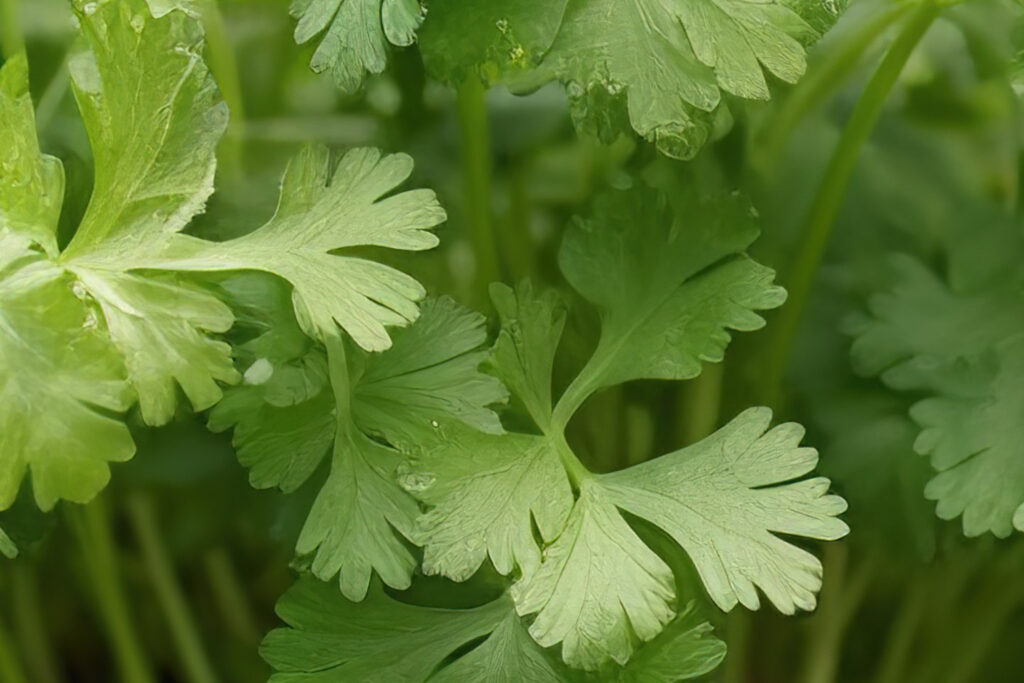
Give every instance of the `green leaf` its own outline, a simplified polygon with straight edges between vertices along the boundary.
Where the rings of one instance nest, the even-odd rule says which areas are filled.
[[[52,508],[58,499],[86,503],[110,480],[108,463],[129,460],[135,449],[128,429],[119,421],[99,411],[125,411],[130,404],[121,357],[113,347],[96,311],[76,296],[72,280],[16,234],[0,232],[0,451],[0,510],[12,505],[26,471],[31,471],[36,502],[44,511]]]
[[[604,488],[594,480],[583,481],[579,497],[562,534],[547,548],[541,567],[512,587],[516,608],[521,615],[537,614],[529,633],[544,648],[562,642],[562,658],[571,667],[595,670],[608,658],[624,665],[633,652],[635,638],[645,641],[654,638],[675,615],[670,604],[674,596],[672,572],[668,566],[638,538],[608,499]]]
[[[317,73],[330,71],[338,87],[345,92],[353,92],[359,89],[368,74],[380,74],[386,66],[389,46],[410,46],[425,13],[418,0],[292,0],[291,13],[298,21],[294,35],[296,42],[303,45],[322,33],[322,39],[312,58],[311,67]]]
[[[397,601],[375,587],[361,604],[348,601],[329,586],[310,578],[302,578],[278,601],[277,613],[289,626],[271,632],[261,645],[261,653],[276,672],[271,680],[276,683],[328,681],[332,682],[443,681],[478,681],[482,683],[510,683],[514,681],[563,681],[521,627],[507,596],[471,609],[448,609],[416,606]],[[485,639],[466,653],[465,648],[481,639]]]
[[[16,558],[18,554],[18,548],[1,527],[0,530],[0,554],[10,559]]]
[[[633,129],[669,156],[691,158],[710,137],[713,113],[720,104],[723,91],[748,99],[770,99],[766,72],[790,84],[799,80],[806,66],[804,45],[818,36],[807,21],[821,24],[822,10],[811,3],[688,0],[619,2],[615,0],[480,0],[468,3],[434,2],[422,30],[424,61],[441,78],[457,81],[473,66],[490,79],[532,85],[555,78],[566,86],[575,114],[583,128],[605,129],[609,106],[626,108]]]
[[[245,385],[231,390],[211,414],[211,428],[220,430],[235,426],[234,441],[241,462],[250,469],[250,482],[257,488],[279,487],[288,493],[306,482],[330,451],[330,474],[318,494],[296,546],[299,555],[312,555],[312,573],[325,581],[338,575],[343,594],[356,601],[364,596],[374,570],[392,588],[407,588],[415,565],[412,554],[395,532],[412,539],[419,507],[397,484],[396,473],[401,458],[396,450],[374,439],[380,438],[394,445],[413,443],[435,431],[434,424],[464,423],[475,428],[500,429],[500,423],[487,406],[506,397],[500,384],[477,369],[486,352],[481,348],[486,339],[484,319],[446,298],[426,301],[421,317],[411,327],[396,332],[394,345],[384,353],[370,354],[332,339],[328,351],[295,349],[301,356],[289,359],[270,346],[258,346],[263,355],[246,372]]]
[[[598,348],[577,381],[587,392],[636,379],[689,379],[699,375],[703,362],[720,362],[731,338],[727,330],[754,331],[764,325],[764,320],[754,311],[775,308],[784,301],[785,291],[771,283],[775,273],[742,254],[758,235],[754,213],[747,203],[731,195],[703,201],[690,194],[679,203],[687,210],[675,220],[663,196],[651,190],[640,189],[608,195],[597,202],[594,218],[576,222],[567,233],[558,258],[568,282],[601,311],[602,331]]]
[[[7,60],[0,69],[0,138],[5,141],[0,150],[0,232],[10,231],[19,234],[41,246],[51,257],[57,254],[56,230],[64,192],[63,167],[58,159],[41,153],[36,135],[34,108],[29,91],[28,66],[25,54],[20,52]]]
[[[857,335],[852,350],[855,367],[865,374],[878,374],[893,389],[930,394],[912,406],[910,415],[921,428],[914,449],[929,457],[937,474],[925,487],[925,496],[937,502],[936,512],[942,520],[963,516],[963,532],[970,537],[990,532],[1003,538],[1024,520],[1024,467],[1019,444],[1024,436],[1018,416],[1024,407],[1022,351],[1024,347],[1024,298],[1020,293],[1019,255],[1022,247],[1016,225],[993,223],[990,228],[992,240],[977,240],[973,234],[953,238],[948,283],[908,256],[893,259],[894,282],[890,291],[875,296],[870,303],[872,317],[853,325]],[[981,259],[978,250],[989,249],[988,258]]]
[[[691,603],[657,637],[640,647],[619,675],[619,683],[673,683],[698,677],[710,672],[719,665],[726,655],[726,644],[711,635],[712,626],[701,619]]]
[[[798,446],[805,430],[792,422],[768,429],[772,414],[766,407],[746,410],[721,429],[697,444],[627,469],[600,477],[610,503],[663,529],[688,553],[713,601],[726,612],[739,602],[750,609],[759,608],[758,587],[781,612],[792,615],[796,609],[813,610],[821,584],[822,566],[815,556],[775,536],[781,534],[833,541],[846,535],[850,528],[835,516],[847,509],[842,497],[827,495],[829,481],[821,477],[786,483],[812,471],[818,460],[815,449]]]
[[[428,231],[446,219],[432,191],[422,189],[391,194],[412,172],[412,159],[402,154],[383,156],[376,149],[353,149],[334,164],[328,149],[319,145],[305,148],[290,164],[284,178],[278,210],[268,223],[248,234],[226,242],[211,242],[180,234],[147,267],[194,271],[259,270],[277,274],[292,284],[296,312],[306,332],[320,339],[336,336],[339,324],[364,350],[382,351],[392,344],[385,326],[406,325],[418,317],[416,302],[425,295],[422,286],[412,278],[383,264],[335,251],[370,246],[420,251],[435,246],[439,240]]]
[[[490,435],[452,423],[439,424],[437,436],[405,451],[409,458],[398,479],[405,489],[432,508],[419,519],[413,540],[424,548],[423,571],[428,574],[440,574],[457,581],[466,581],[489,557],[500,574],[508,574],[516,568],[525,576],[532,574],[540,564],[541,552],[534,537],[533,523],[537,528],[544,543],[553,541],[561,531],[573,505],[572,491],[556,451],[546,437],[518,434]]]
[[[445,297],[426,300],[416,324],[393,332],[393,346],[386,352],[375,356],[364,354],[365,364],[358,378],[352,406],[355,421],[367,432],[381,437],[394,444],[416,442],[424,431],[432,431],[441,419],[456,420],[484,432],[500,434],[503,430],[497,416],[488,406],[506,402],[507,393],[499,380],[477,371],[488,352],[483,348],[487,340],[486,319]]]
[[[514,289],[496,282],[490,288],[490,294],[501,323],[501,329],[493,348],[490,364],[492,371],[509,389],[513,397],[522,403],[537,425],[543,429],[549,425],[552,411],[551,388],[554,359],[566,320],[566,306],[553,291],[535,292],[529,281],[522,281]]]
[[[198,213],[213,190],[215,148],[226,127],[229,113],[202,59],[203,33],[198,21],[179,10],[155,20],[143,0],[126,1],[79,4],[76,9],[82,33],[69,60],[73,91],[88,133],[94,158],[95,180],[91,202],[62,260],[77,267],[119,271],[136,265],[132,260],[152,255]]]

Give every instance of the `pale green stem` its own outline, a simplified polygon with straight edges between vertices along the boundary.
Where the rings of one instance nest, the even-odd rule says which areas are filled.
[[[109,512],[103,499],[99,497],[87,506],[71,505],[67,506],[67,519],[72,535],[76,538],[83,561],[88,585],[93,591],[98,615],[107,634],[123,683],[156,683],[138,637],[138,631],[131,615],[128,600],[122,585],[115,543],[110,526]]]
[[[179,656],[179,660],[188,680],[194,683],[216,683],[218,679],[203,647],[200,634],[161,537],[152,501],[136,492],[128,500],[129,517],[141,552],[143,563],[166,621]]]
[[[5,623],[0,618],[0,679],[5,683],[29,683],[29,680],[25,674],[17,655],[17,650],[13,645],[10,635]]]
[[[231,633],[241,642],[254,645],[259,643],[261,637],[251,605],[247,599],[229,555],[223,547],[219,547],[206,553],[204,561],[207,576],[218,609],[224,622]]]
[[[500,268],[494,232],[492,208],[492,166],[491,151],[484,85],[475,74],[470,74],[457,90],[457,106],[462,149],[463,197],[466,213],[467,235],[471,243],[475,260],[474,296],[485,307],[489,284],[500,279]]]
[[[680,443],[684,445],[695,443],[712,433],[716,427],[719,419],[724,375],[724,363],[705,363],[699,376],[682,385],[680,395],[682,407],[678,432]]]
[[[766,169],[774,168],[787,139],[809,110],[819,105],[840,86],[861,61],[867,48],[888,28],[903,16],[913,5],[908,2],[901,2],[882,9],[871,17],[826,53],[821,63],[804,77],[788,96],[779,104],[769,124],[759,136],[762,143],[760,164]]]
[[[38,582],[33,568],[23,562],[13,563],[12,572],[12,596],[11,600],[15,627],[20,648],[25,658],[27,668],[32,674],[33,680],[42,683],[58,683],[63,679],[56,666],[57,659],[43,616],[40,599]]]
[[[752,627],[753,615],[742,608],[737,606],[728,614],[725,631],[727,651],[722,679],[723,683],[747,683],[749,679],[748,675],[749,663],[749,650]]]
[[[898,613],[885,639],[885,647],[874,679],[875,683],[901,683],[905,680],[904,673],[915,636],[927,605],[932,587],[931,582],[921,579],[913,581],[904,597]]]
[[[245,110],[237,62],[225,29],[225,25],[217,0],[198,0],[206,39],[205,60],[229,109],[230,117],[227,129],[219,146],[218,157],[220,168],[225,178],[234,183],[240,182],[244,176],[244,162]]]
[[[770,328],[773,334],[767,347],[763,374],[762,399],[768,406],[779,407],[781,386],[788,359],[822,259],[861,149],[877,122],[889,94],[915,47],[939,13],[939,7],[930,0],[915,8],[868,83],[843,131],[832,158],[821,180],[820,186],[802,232],[803,237],[785,283],[790,296]]]

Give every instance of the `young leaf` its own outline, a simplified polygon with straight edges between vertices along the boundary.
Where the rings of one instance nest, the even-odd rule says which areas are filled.
[[[322,351],[297,348],[300,358],[277,357],[275,363],[261,356],[269,375],[256,382],[231,390],[211,414],[211,428],[235,427],[234,441],[242,463],[250,467],[250,482],[257,487],[294,491],[311,476],[333,444],[330,473],[316,499],[297,544],[297,553],[313,555],[311,571],[325,581],[338,574],[342,592],[352,600],[362,600],[375,570],[389,587],[407,588],[416,561],[392,529],[412,539],[418,506],[399,486],[394,476],[400,460],[398,452],[370,437],[380,438],[394,445],[408,445],[436,431],[434,425],[463,422],[479,429],[501,427],[488,405],[503,400],[506,394],[497,381],[477,371],[486,335],[483,317],[459,306],[448,298],[427,301],[416,324],[395,333],[395,345],[381,354],[368,354],[357,348],[345,349],[341,341],[331,341],[326,360]],[[260,351],[276,357],[272,349],[261,345]]]
[[[662,528],[688,553],[715,604],[727,612],[739,602],[753,610],[761,605],[755,588],[760,588],[780,611],[790,615],[797,609],[812,610],[815,605],[815,594],[821,587],[822,566],[815,556],[775,536],[772,532],[833,541],[846,535],[850,529],[835,516],[846,510],[845,500],[828,494],[829,480],[820,477],[784,484],[811,471],[818,461],[816,450],[799,446],[804,430],[791,422],[768,429],[772,413],[766,408],[749,409],[709,437],[692,446],[627,469],[599,477],[611,503]]]
[[[418,446],[404,449],[410,458],[399,479],[404,488],[432,509],[418,521],[413,540],[424,547],[423,571],[428,574],[440,574],[457,581],[467,581],[489,556],[498,572],[508,575],[517,566],[523,575],[530,575],[540,564],[541,554],[534,537],[533,527],[535,523],[544,542],[552,542],[562,529],[574,502],[569,481],[551,442],[545,437],[522,434],[489,435],[471,430],[457,424],[441,424],[436,438]]]
[[[9,58],[0,69],[0,136],[5,142],[0,152],[0,231],[18,234],[42,247],[49,256],[57,255],[56,230],[64,192],[63,167],[58,159],[41,154],[36,136],[34,110],[28,87],[28,65],[25,53],[18,53]]]
[[[292,0],[291,13],[298,21],[294,34],[297,43],[304,44],[323,32],[323,37],[311,60],[311,68],[316,72],[330,71],[338,87],[345,92],[353,92],[359,89],[367,75],[381,73],[386,65],[389,46],[410,46],[425,13],[418,0]]]
[[[772,283],[775,272],[751,260],[742,253],[758,236],[754,214],[747,203],[732,196],[703,201],[692,195],[683,200],[688,212],[675,220],[662,196],[651,190],[639,189],[610,195],[598,202],[593,219],[576,222],[566,235],[558,259],[568,282],[602,312],[602,333],[596,352],[567,393],[576,401],[597,389],[636,379],[690,379],[700,374],[702,362],[719,362],[730,339],[729,330],[757,330],[765,322],[755,311],[778,307],[785,300],[785,291]]]
[[[546,551],[541,568],[512,587],[516,608],[521,615],[537,614],[529,633],[545,648],[563,642],[562,657],[570,667],[596,670],[607,658],[624,665],[634,650],[634,637],[644,641],[654,638],[675,615],[670,603],[674,596],[672,572],[668,566],[637,537],[610,502],[600,484],[588,479],[582,484],[580,495],[561,535]]]
[[[376,149],[353,149],[334,165],[328,148],[312,145],[299,153],[286,170],[277,211],[269,222],[245,236],[225,242],[212,242],[177,234],[155,258],[146,262],[148,268],[197,271],[260,270],[279,275],[292,284],[296,312],[307,333],[319,339],[336,336],[338,324],[364,349],[376,352],[390,347],[391,341],[385,326],[410,324],[418,314],[416,303],[425,294],[421,285],[410,277],[387,266],[351,255],[333,253],[338,250],[371,245],[413,251],[435,247],[438,238],[428,231],[446,218],[432,191],[418,190],[388,195],[411,175],[412,159],[402,154],[383,156]]]
[[[619,683],[673,683],[698,677],[708,673],[719,665],[726,655],[726,644],[711,635],[712,625],[700,619],[692,603],[667,626],[661,634],[638,649],[618,677]]]
[[[482,683],[522,681],[554,682],[562,680],[533,641],[524,632],[506,596],[469,610],[421,607],[399,602],[375,587],[361,604],[348,601],[329,586],[309,577],[300,579],[278,602],[277,613],[289,626],[271,632],[261,645],[261,654],[277,672],[271,679],[274,683],[362,681],[478,681]],[[481,639],[485,639],[466,653],[464,648]]]

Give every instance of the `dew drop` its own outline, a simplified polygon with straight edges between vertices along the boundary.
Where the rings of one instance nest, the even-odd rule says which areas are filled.
[[[88,2],[83,5],[81,9],[86,16],[90,16],[94,14],[98,8],[98,3],[94,2]]]

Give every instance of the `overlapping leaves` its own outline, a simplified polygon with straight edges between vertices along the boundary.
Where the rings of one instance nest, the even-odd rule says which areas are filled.
[[[688,378],[700,373],[701,363],[719,361],[732,329],[755,329],[763,322],[754,310],[777,306],[783,298],[769,270],[741,255],[756,235],[749,209],[734,196],[705,201],[691,196],[682,203],[689,209],[674,223],[663,199],[653,192],[638,190],[614,195],[599,203],[597,218],[576,223],[565,237],[560,260],[567,279],[602,311],[602,336],[592,357],[552,408],[551,369],[563,318],[557,298],[523,285],[515,290],[497,285],[492,292],[503,324],[491,363],[539,427],[541,434],[477,435],[458,425],[442,425],[436,439],[423,438],[412,450],[401,483],[430,508],[419,520],[412,539],[424,546],[424,571],[464,581],[489,557],[497,570],[517,579],[511,591],[518,613],[534,617],[528,632],[544,647],[561,644],[563,660],[573,667],[594,670],[610,660],[624,665],[639,642],[652,640],[676,614],[673,572],[635,533],[621,512],[628,512],[662,528],[689,554],[714,601],[725,610],[740,602],[753,609],[759,606],[757,587],[783,612],[812,608],[821,580],[821,565],[812,555],[780,539],[775,532],[834,540],[848,531],[836,516],[846,508],[842,499],[827,494],[828,481],[820,478],[792,482],[815,467],[817,452],[799,446],[803,429],[789,424],[769,430],[770,413],[765,409],[749,410],[704,442],[626,470],[598,476],[586,470],[564,439],[563,429],[583,400],[604,386],[639,378]]]
[[[445,218],[430,191],[393,192],[409,175],[411,163],[407,156],[383,156],[375,150],[353,150],[335,164],[326,148],[308,148],[293,161],[285,178],[279,210],[271,221],[240,239],[216,244],[180,233],[212,193],[216,148],[229,114],[201,57],[204,36],[196,18],[176,9],[153,16],[144,0],[76,4],[81,34],[68,61],[72,84],[96,163],[92,199],[71,241],[59,252],[55,232],[63,196],[63,173],[59,161],[39,153],[24,55],[13,56],[0,69],[0,130],[11,143],[0,148],[0,253],[0,396],[0,508],[10,505],[26,472],[31,471],[37,503],[47,510],[60,499],[85,502],[104,486],[109,476],[108,462],[129,459],[135,448],[125,426],[110,414],[124,412],[137,402],[147,424],[160,425],[174,415],[180,388],[195,409],[206,409],[221,399],[221,384],[239,381],[230,346],[219,338],[233,325],[234,313],[213,291],[180,271],[267,270],[291,282],[295,309],[308,334],[322,341],[339,339],[341,329],[365,349],[382,349],[391,345],[386,326],[407,324],[416,318],[421,285],[397,271],[338,250],[368,245],[421,250],[437,243],[428,231]]]
[[[688,158],[708,139],[723,92],[750,99],[769,99],[769,75],[793,84],[806,70],[804,46],[834,19],[825,4],[733,0],[709,2],[690,0],[619,2],[615,0],[433,0],[425,17],[416,0],[296,0],[292,11],[299,19],[295,38],[301,43],[326,30],[312,61],[314,70],[331,69],[340,87],[351,92],[368,72],[377,73],[384,69],[388,44],[410,45],[422,19],[419,40],[425,63],[439,77],[456,83],[474,74],[528,88],[553,79],[565,84],[578,124],[604,135],[619,134],[620,119],[669,155]]]
[[[922,429],[914,445],[918,452],[929,456],[937,475],[926,485],[925,496],[937,502],[936,513],[945,520],[962,516],[963,530],[968,537],[990,532],[998,536],[1009,536],[1013,526],[1024,530],[1024,457],[1020,416],[1024,410],[1024,274],[1019,267],[1024,244],[1019,227],[1004,217],[985,216],[979,225],[960,231],[949,240],[949,267],[942,277],[911,257],[897,257],[892,262],[894,281],[891,290],[875,297],[870,304],[871,318],[858,322],[853,352],[855,365],[866,374],[879,374],[892,389],[930,394],[912,407],[911,416]],[[978,239],[973,230],[985,230],[986,239]]]

